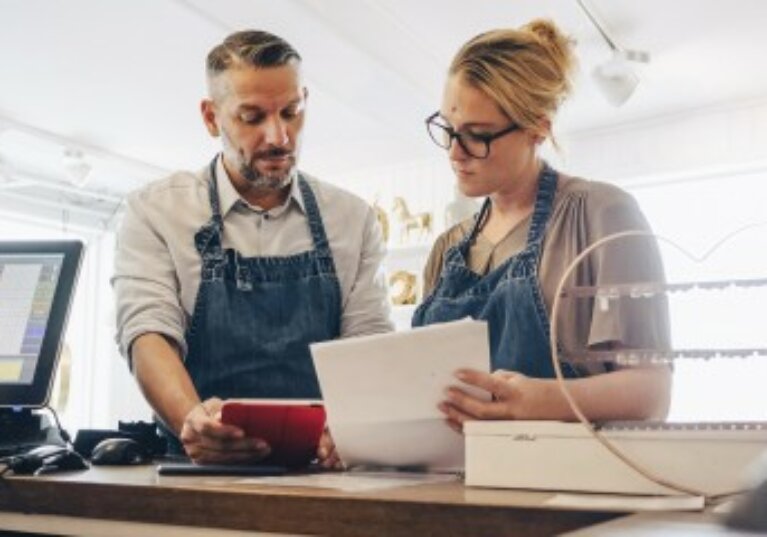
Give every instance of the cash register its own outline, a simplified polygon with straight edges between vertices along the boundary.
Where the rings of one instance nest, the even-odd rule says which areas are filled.
[[[40,409],[47,406],[54,377],[83,252],[83,244],[78,241],[54,241],[38,242],[0,241],[0,457],[25,452],[38,446],[54,444],[65,445],[58,429]]]

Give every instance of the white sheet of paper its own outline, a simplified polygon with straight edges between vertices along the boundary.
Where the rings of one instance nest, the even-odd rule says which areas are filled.
[[[422,467],[439,470],[458,470],[464,467],[464,437],[448,427],[437,405],[445,399],[445,390],[448,386],[461,384],[454,376],[455,370],[465,367],[489,372],[490,364],[487,325],[483,321],[463,320],[404,331],[312,344],[311,349],[326,408],[328,423],[339,453],[346,464],[399,467]],[[489,398],[489,394],[465,386],[466,390],[480,397]]]
[[[548,506],[582,509],[593,509],[621,511],[699,511],[703,509],[705,504],[705,499],[700,496],[644,496],[613,494],[592,494],[563,493],[555,495],[544,503]]]
[[[316,474],[256,477],[239,480],[237,484],[248,484],[293,487],[305,487],[338,490],[346,492],[361,492],[386,489],[425,484],[450,482],[458,479],[456,475],[438,474],[385,472],[329,472]]]

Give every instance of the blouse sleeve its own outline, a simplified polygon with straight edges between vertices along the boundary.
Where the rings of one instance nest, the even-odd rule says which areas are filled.
[[[640,231],[642,235],[626,236],[605,242],[602,247],[598,247],[586,258],[592,278],[591,285],[598,286],[607,297],[593,300],[590,328],[588,336],[588,347],[615,346],[630,348],[668,348],[670,341],[668,311],[668,306],[665,295],[640,296],[636,293],[632,296],[611,297],[610,285],[653,282],[658,283],[665,281],[663,266],[656,239],[650,235],[652,231],[634,198],[616,187],[606,187],[586,202],[591,206],[586,210],[590,216],[587,226],[588,243],[593,244],[599,240],[624,231]]]
[[[549,314],[557,317],[557,339],[559,347],[569,353],[620,348],[643,348],[668,349],[670,345],[670,331],[667,299],[664,294],[635,298],[560,298],[558,312],[553,311],[554,298],[561,279],[578,255],[598,241],[617,233],[628,231],[652,232],[634,197],[615,186],[578,179],[571,179],[560,194],[547,231],[540,268],[541,285]],[[665,280],[660,253],[654,238],[644,235],[611,240],[596,248],[574,268],[564,288],[576,286],[599,286],[604,291],[618,283],[661,282]],[[584,375],[592,375],[622,367],[612,362],[584,362],[575,367]]]

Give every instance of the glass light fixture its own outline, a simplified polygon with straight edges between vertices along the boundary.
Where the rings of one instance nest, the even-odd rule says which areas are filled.
[[[68,179],[73,185],[82,188],[87,184],[92,167],[90,163],[85,158],[83,152],[77,149],[66,148],[62,160],[62,165]]]
[[[611,58],[598,65],[592,70],[592,76],[597,86],[608,102],[615,106],[621,106],[629,99],[636,89],[640,80],[630,63],[635,62],[647,63],[650,59],[649,53],[645,51],[631,50],[620,47],[609,34],[604,24],[600,22],[583,0],[577,0],[578,4],[602,37],[612,52]]]
[[[625,56],[616,50],[610,59],[603,63],[598,65],[593,69],[592,74],[594,80],[600,90],[609,103],[617,107],[623,105],[631,96],[639,83],[639,78],[629,63]]]

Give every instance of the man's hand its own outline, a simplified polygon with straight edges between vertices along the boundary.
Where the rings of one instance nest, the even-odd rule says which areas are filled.
[[[258,462],[270,453],[270,448],[264,440],[246,437],[243,430],[236,426],[224,424],[220,421],[223,402],[217,398],[211,398],[195,406],[186,416],[179,437],[188,456],[196,463],[241,464]]]
[[[341,470],[344,468],[341,460],[336,451],[334,442],[328,429],[325,429],[321,437],[318,448],[317,456],[320,464],[323,468],[330,469]]]
[[[465,420],[495,420],[534,419],[545,414],[546,399],[552,382],[546,380],[531,378],[519,373],[500,370],[490,373],[475,370],[465,369],[457,371],[455,376],[466,384],[479,388],[491,394],[491,400],[484,400],[471,395],[459,387],[451,385],[446,392],[447,400],[439,404],[439,409],[446,415],[448,424],[455,430],[461,433]]]

